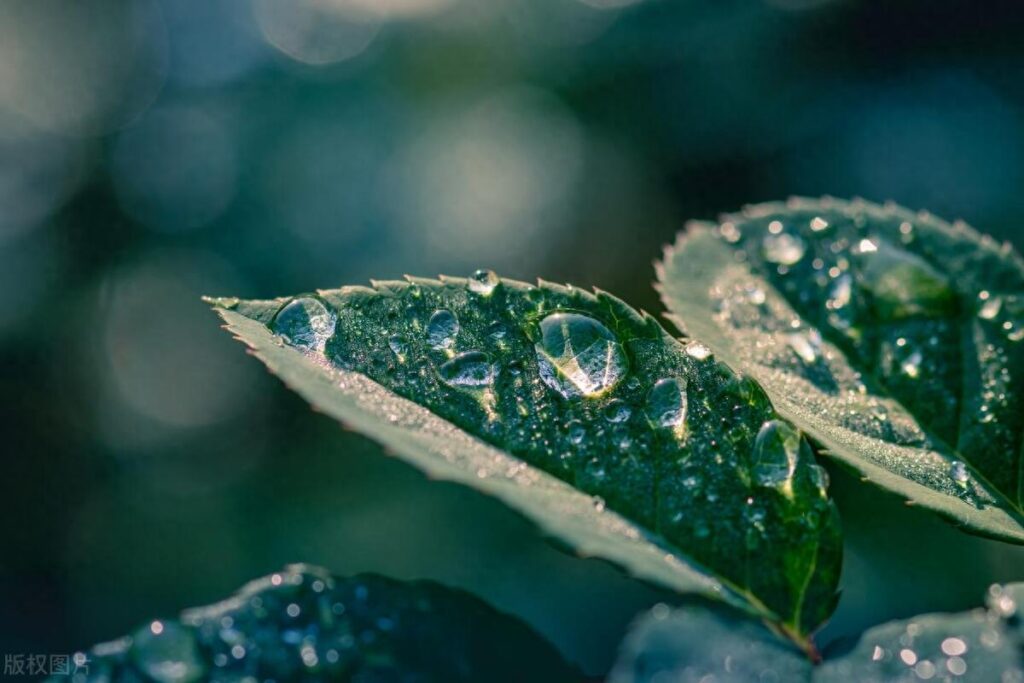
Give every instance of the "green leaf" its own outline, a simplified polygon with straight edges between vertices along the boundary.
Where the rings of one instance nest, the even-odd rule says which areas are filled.
[[[164,683],[190,683],[194,681],[293,681],[497,681],[509,683],[524,681],[571,682],[582,677],[540,636],[519,620],[497,611],[470,594],[425,581],[405,583],[371,574],[334,578],[323,569],[294,564],[283,571],[251,582],[229,599],[210,606],[183,611],[179,619],[150,621],[131,635],[74,655],[69,680],[92,682],[153,680]]]
[[[842,551],[837,515],[827,496],[824,475],[798,431],[780,421],[758,385],[708,356],[706,346],[676,341],[648,315],[638,313],[613,297],[545,283],[535,287],[482,272],[471,278],[379,283],[272,301],[213,300],[230,331],[247,343],[275,374],[317,408],[373,438],[432,476],[459,481],[502,499],[577,552],[618,562],[637,576],[682,592],[696,592],[728,602],[769,621],[801,643],[833,610]]]
[[[858,470],[863,477],[945,517],[972,532],[1024,544],[1024,262],[1006,246],[1001,247],[962,224],[951,225],[929,215],[857,201],[795,199],[788,202],[753,206],[716,224],[692,223],[659,265],[660,290],[673,320],[713,348],[724,360],[749,373],[763,385],[779,412],[823,445],[827,453]]]
[[[865,632],[855,644],[828,655],[825,662],[816,668],[759,624],[737,614],[691,606],[673,609],[660,604],[636,622],[621,646],[619,658],[609,678],[609,683],[704,683],[746,683],[752,681],[835,683],[909,683],[925,680],[948,681],[1024,681],[1024,632],[1019,611],[1024,608],[1024,583],[990,587],[987,608],[958,614],[931,614],[880,625]]]

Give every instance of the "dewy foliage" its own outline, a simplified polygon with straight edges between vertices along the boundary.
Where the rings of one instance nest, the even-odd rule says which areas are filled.
[[[747,683],[751,681],[774,681],[790,683],[910,683],[924,680],[1009,682],[1024,680],[1024,629],[1020,615],[1024,593],[1024,583],[990,587],[986,608],[958,614],[931,614],[880,625],[865,632],[856,643],[826,654],[826,661],[818,667],[788,648],[759,624],[719,611],[690,607],[673,610],[662,604],[637,621],[625,640],[618,660],[608,683],[697,683],[712,680],[716,683]]]
[[[793,199],[787,203],[762,204],[724,218],[720,224],[692,223],[666,255],[658,271],[663,298],[678,325],[699,337],[727,361],[758,379],[781,413],[821,443],[827,451],[874,482],[944,516],[972,532],[1024,544],[1024,261],[1007,246],[1000,246],[961,223],[951,225],[928,214],[858,201]]]
[[[202,681],[447,681],[468,683],[472,681],[572,683],[582,677],[540,636],[516,618],[498,612],[467,593],[424,581],[405,583],[370,574],[336,578],[316,567],[295,564],[278,573],[250,582],[234,596],[218,604],[186,611],[177,619],[151,621],[130,635],[74,655],[68,677],[53,676],[52,681],[67,680],[101,683],[112,681],[155,681],[179,683]]]
[[[466,279],[386,281],[273,301],[212,300],[231,331],[248,344],[271,370],[318,408],[373,438],[434,476],[460,481],[503,499],[580,553],[612,559],[639,576],[682,592],[695,592],[726,601],[761,618],[807,648],[807,637],[833,610],[842,550],[837,516],[826,492],[826,478],[801,434],[779,418],[757,383],[717,361],[701,343],[676,341],[657,322],[608,295],[543,283],[538,286],[500,279],[486,270]]]

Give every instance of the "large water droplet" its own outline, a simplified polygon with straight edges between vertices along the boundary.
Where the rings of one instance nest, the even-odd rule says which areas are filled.
[[[540,339],[535,346],[541,379],[547,386],[566,398],[597,396],[614,387],[628,372],[628,363],[626,354],[615,335],[605,326],[591,317],[575,313],[554,313],[544,318],[540,324]]]
[[[648,417],[655,426],[668,429],[680,430],[685,422],[687,409],[686,380],[679,381],[673,378],[664,378],[655,383],[648,395],[646,411]]]
[[[805,255],[806,245],[801,237],[784,232],[780,234],[769,234],[764,237],[762,245],[765,259],[776,264],[788,266],[797,263]]]
[[[272,330],[283,338],[290,345],[306,350],[322,352],[328,339],[334,334],[336,323],[336,316],[319,300],[309,297],[300,297],[292,300],[277,313],[272,324]]]
[[[433,349],[448,349],[452,347],[459,329],[459,323],[455,314],[448,310],[442,309],[435,312],[429,319],[426,332],[428,342]]]
[[[188,683],[202,679],[204,667],[198,653],[194,633],[174,622],[155,621],[134,633],[131,655],[139,668],[154,680],[160,683]]]
[[[481,269],[474,272],[470,277],[468,281],[468,285],[470,290],[475,293],[486,297],[491,295],[499,283],[499,279],[494,271]]]
[[[756,436],[752,457],[752,476],[758,485],[769,487],[784,487],[791,481],[799,459],[802,445],[802,440],[799,432],[787,423],[780,420],[771,420],[764,423]]]
[[[478,351],[469,351],[458,354],[438,367],[438,374],[444,383],[453,387],[464,387],[477,388],[487,386],[493,383],[495,373],[489,358],[485,353]]]

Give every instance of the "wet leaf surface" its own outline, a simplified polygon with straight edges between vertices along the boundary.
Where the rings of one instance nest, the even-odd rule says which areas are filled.
[[[157,681],[161,683],[191,683],[195,681],[401,681],[446,682],[490,680],[510,683],[522,681],[572,682],[582,677],[540,636],[516,618],[498,612],[470,594],[424,581],[405,583],[371,574],[335,578],[323,569],[294,564],[283,571],[251,582],[229,599],[211,606],[187,610],[178,619],[154,620],[128,636],[73,655],[69,676],[50,679],[95,682]]]
[[[866,478],[977,533],[1024,544],[1024,264],[1018,255],[962,224],[949,224],[927,214],[857,201],[793,199],[789,202],[753,206],[716,224],[692,223],[659,266],[660,289],[674,320],[726,360],[759,380],[781,413],[821,443],[828,452],[859,471]]]
[[[695,592],[731,603],[768,621],[801,643],[834,609],[842,545],[835,510],[827,496],[827,480],[802,435],[778,416],[757,384],[714,359],[700,342],[677,342],[657,322],[608,295],[544,283],[537,287],[481,273],[470,278],[379,283],[272,301],[213,300],[230,331],[246,342],[274,373],[316,407],[373,438],[432,476],[460,481],[502,499],[579,553],[613,560],[636,575],[681,592]]]
[[[697,683],[802,682],[812,683],[915,683],[921,681],[987,681],[1007,683],[1024,680],[1024,629],[1021,618],[1024,583],[992,587],[987,597],[987,608],[956,614],[930,614],[903,621],[894,621],[869,629],[854,643],[827,651],[824,663],[817,667],[773,636],[765,627],[734,612],[691,606],[675,609],[660,604],[638,620],[624,641],[609,683]]]

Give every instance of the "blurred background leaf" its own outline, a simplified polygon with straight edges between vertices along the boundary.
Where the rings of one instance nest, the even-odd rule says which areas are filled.
[[[254,298],[347,282],[490,267],[506,275],[600,286],[647,310],[659,311],[650,263],[688,217],[708,218],[746,202],[825,193],[899,202],[965,220],[1024,247],[1024,81],[1024,11],[1011,0],[976,6],[950,0],[727,0],[711,3],[647,0],[301,0],[286,14],[273,0],[16,0],[0,4],[0,384],[4,390],[0,636],[4,652],[62,653],[125,633],[144,619],[214,600],[250,578],[297,560],[318,563],[339,574],[373,570],[403,578],[429,577],[470,590],[527,620],[591,672],[606,670],[629,619],[665,596],[595,561],[579,561],[555,551],[520,518],[466,489],[433,483],[307,409],[235,348],[197,297],[221,291]],[[990,582],[1020,579],[1021,550],[965,536],[833,471],[833,487],[848,538],[843,601],[822,643],[892,617],[969,608]]]

